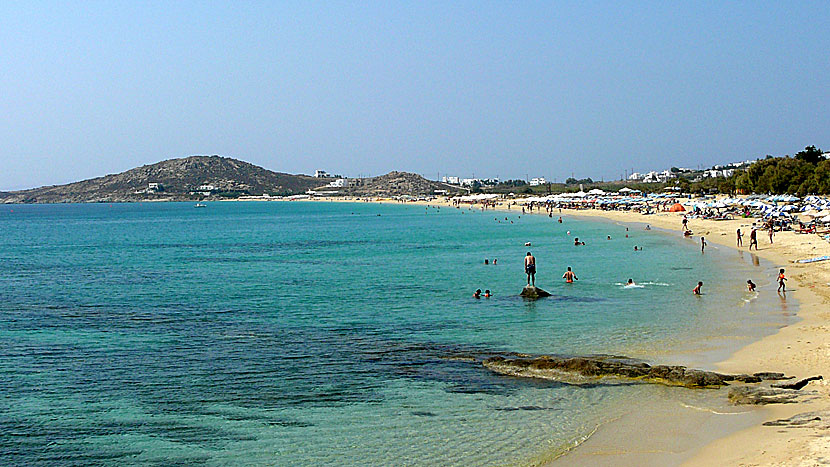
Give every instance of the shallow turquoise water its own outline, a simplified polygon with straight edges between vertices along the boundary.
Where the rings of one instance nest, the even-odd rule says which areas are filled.
[[[196,209],[189,203],[90,205],[0,206],[0,437],[0,461],[5,464],[105,463],[338,465],[487,464],[528,460],[571,444],[628,403],[650,397],[670,397],[681,389],[657,389],[639,385],[596,385],[580,387],[497,376],[464,357],[510,351],[534,353],[622,353],[673,362],[672,357],[706,361],[701,355],[721,351],[774,330],[790,312],[775,298],[753,300],[742,290],[749,276],[768,294],[771,266],[711,244],[703,256],[697,242],[675,238],[675,234],[565,218],[563,225],[548,217],[405,205],[227,202]],[[525,281],[522,264],[528,240],[538,263],[537,283],[555,296],[532,303],[516,297]],[[565,285],[559,277],[571,265],[581,280]],[[494,291],[491,299],[472,299],[476,287]],[[697,280],[705,281],[703,297],[689,293]],[[628,277],[645,286],[632,289],[621,287]],[[483,265],[484,258],[498,258],[498,265]],[[574,235],[588,243],[574,248]]]

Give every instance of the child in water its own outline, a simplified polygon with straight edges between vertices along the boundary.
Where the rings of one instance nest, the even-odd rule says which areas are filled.
[[[749,292],[754,292],[756,289],[756,284],[754,284],[751,280],[747,280],[747,288]]]
[[[778,281],[779,285],[778,288],[778,292],[785,292],[785,281],[787,280],[784,273],[785,269],[781,268],[778,277]]]
[[[701,280],[693,290],[693,294],[697,295],[701,295],[701,290],[703,283]]]

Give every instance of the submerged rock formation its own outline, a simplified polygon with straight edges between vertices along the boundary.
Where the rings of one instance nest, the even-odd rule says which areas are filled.
[[[549,292],[548,292],[535,286],[529,285],[525,286],[520,295],[525,298],[532,299],[534,300],[539,298],[552,296]]]
[[[482,362],[485,367],[497,373],[514,376],[546,379],[575,384],[588,384],[603,380],[630,380],[693,388],[716,388],[724,386],[733,381],[748,383],[762,382],[762,377],[755,375],[730,375],[678,366],[660,365],[652,366],[642,361],[622,356],[602,355],[572,357],[552,356],[520,356],[509,358],[498,356],[487,358]],[[778,379],[784,376],[780,374],[770,374]]]

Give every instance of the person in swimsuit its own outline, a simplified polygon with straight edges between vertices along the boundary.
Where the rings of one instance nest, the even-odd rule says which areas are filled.
[[[632,286],[636,284],[634,282],[633,279],[629,278],[627,284],[627,286]]]
[[[701,237],[701,252],[703,253],[707,244],[704,237],[702,235]]]
[[[756,289],[756,284],[754,284],[751,280],[747,280],[747,288],[749,292],[754,292]]]
[[[770,244],[774,243],[773,242],[774,228],[774,224],[771,222],[770,221],[769,228],[769,236]]]
[[[692,290],[693,294],[697,295],[701,295],[701,290],[703,283],[704,282],[698,282],[697,286]]]
[[[785,274],[784,275],[785,271],[782,267],[779,272],[778,279],[779,286],[778,287],[778,292],[786,292],[785,283],[786,279]]]
[[[750,243],[749,248],[750,252],[753,246],[754,245],[756,249],[756,251],[758,250],[757,235],[757,229],[753,228],[751,231],[750,236]]]
[[[741,247],[742,245],[742,237],[743,235],[740,228],[738,228],[737,231],[737,246]]]
[[[480,299],[481,295],[481,291],[482,290],[478,289],[474,292],[473,297],[473,298]]]
[[[573,283],[574,280],[578,280],[577,276],[572,272],[571,267],[567,267],[567,271],[564,273],[563,277],[566,281],[566,283]]]
[[[491,297],[491,293],[489,289],[487,289],[484,294],[485,298],[489,298]]]
[[[536,270],[535,257],[531,254],[532,253],[528,251],[524,261],[525,269],[527,276],[528,285],[535,285],[535,276]]]
[[[688,221],[687,216],[686,218],[685,214],[682,220],[682,226],[684,231],[689,229],[687,227]]]

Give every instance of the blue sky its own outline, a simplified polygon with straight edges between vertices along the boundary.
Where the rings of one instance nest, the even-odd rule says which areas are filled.
[[[503,179],[529,176],[619,178],[623,171],[703,165],[792,153],[811,143],[830,150],[830,6],[825,2],[334,2],[66,2],[0,2],[0,190],[66,183],[190,154],[221,154],[289,173],[310,173],[319,168],[353,177],[404,169],[426,175],[498,176]]]

